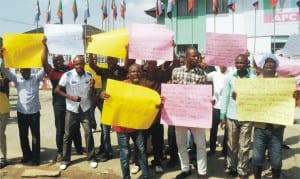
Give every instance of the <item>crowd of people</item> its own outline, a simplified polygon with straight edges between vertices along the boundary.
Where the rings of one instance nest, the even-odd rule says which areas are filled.
[[[22,152],[21,164],[30,162],[34,166],[38,166],[40,162],[40,116],[39,85],[46,74],[51,79],[56,136],[57,154],[54,161],[60,162],[60,170],[66,170],[71,163],[71,146],[73,141],[78,154],[86,155],[88,163],[92,168],[96,168],[98,164],[96,156],[101,154],[100,162],[106,162],[114,157],[110,137],[112,129],[116,132],[117,137],[122,175],[124,179],[129,179],[130,175],[136,173],[141,169],[143,178],[149,178],[147,147],[150,136],[153,150],[153,159],[150,163],[156,173],[161,173],[165,171],[162,162],[164,158],[164,152],[170,155],[169,160],[166,167],[173,167],[180,161],[181,171],[175,178],[185,178],[191,175],[191,169],[190,165],[193,161],[197,170],[198,178],[207,178],[207,161],[209,157],[215,154],[219,125],[224,131],[224,136],[222,153],[226,160],[225,172],[231,177],[247,178],[252,174],[257,178],[261,178],[264,157],[267,149],[269,155],[273,178],[279,178],[282,165],[282,156],[283,134],[285,126],[268,123],[246,122],[238,120],[236,99],[239,95],[234,91],[235,79],[242,78],[276,78],[276,70],[280,64],[276,56],[268,54],[263,57],[258,65],[250,69],[248,55],[243,52],[235,58],[235,68],[231,69],[224,66],[213,67],[206,65],[197,49],[192,47],[187,49],[185,57],[177,57],[174,52],[174,58],[172,62],[166,62],[158,67],[157,61],[147,61],[142,65],[136,63],[135,59],[125,58],[125,66],[119,66],[117,58],[107,57],[107,68],[96,66],[97,56],[89,53],[88,64],[85,63],[84,56],[78,55],[72,57],[72,63],[65,64],[62,55],[56,54],[52,56],[53,68],[48,61],[48,50],[45,38],[43,42],[44,47],[41,59],[43,68],[35,74],[31,74],[31,68],[22,68],[19,75],[4,67],[3,59],[1,65],[0,92],[0,169],[7,165],[6,139],[5,132],[9,114],[9,101],[4,86],[4,77],[15,83],[18,94],[17,113],[19,135]],[[190,85],[212,84],[213,88],[211,101],[213,109],[213,118],[209,141],[209,151],[206,150],[205,128],[174,126],[168,126],[168,149],[164,143],[164,126],[160,123],[163,104],[156,106],[159,110],[150,128],[145,130],[133,129],[122,126],[110,126],[106,124],[101,124],[100,147],[96,149],[94,141],[93,132],[96,128],[94,113],[96,106],[102,112],[104,100],[110,99],[110,94],[105,91],[108,78],[132,84],[144,86],[161,93],[161,84],[166,83]],[[96,79],[91,73],[85,70],[85,65],[88,65],[101,80],[101,87],[95,87]],[[81,144],[80,123],[84,131],[85,147]],[[295,91],[294,96],[295,100],[299,100],[300,91]],[[30,148],[28,134],[30,128],[32,139],[32,144]],[[135,165],[135,170],[130,170],[131,160]],[[250,162],[250,150],[253,150],[253,156]],[[0,52],[1,59],[3,57],[4,47]],[[130,144],[131,138],[133,142],[133,148]],[[192,159],[193,153],[197,157]]]

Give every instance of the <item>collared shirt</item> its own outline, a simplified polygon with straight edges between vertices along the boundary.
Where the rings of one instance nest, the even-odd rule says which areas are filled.
[[[192,84],[205,84],[206,82],[206,77],[205,72],[201,69],[197,67],[196,67],[192,69],[188,70],[186,66],[180,66],[182,67],[174,68],[174,70],[172,72],[172,83],[175,84],[187,84],[185,85]]]
[[[33,114],[39,111],[40,111],[41,107],[39,99],[39,89],[40,83],[43,79],[44,74],[44,70],[43,69],[39,70],[37,74],[31,74],[30,78],[26,80],[23,78],[21,74],[16,74],[12,72],[8,69],[4,68],[2,63],[1,68],[5,76],[14,82],[18,92],[17,111],[24,114]]]
[[[233,90],[234,92],[235,79],[240,78],[237,74],[237,71],[232,72],[234,73],[228,75],[226,78],[225,83],[222,94],[221,107],[221,113],[220,118],[221,120],[225,120],[226,117],[234,120],[238,120],[237,113],[236,99],[235,101],[232,97]],[[250,76],[249,72],[242,78],[250,78]]]
[[[90,109],[91,105],[90,96],[89,97],[90,85],[90,80],[92,79],[92,75],[90,73],[86,72],[85,71],[83,75],[79,76],[75,69],[73,69],[63,74],[59,82],[59,86],[65,87],[66,91],[67,94],[71,96],[77,96],[81,97],[81,101],[79,102],[75,102],[68,99],[66,99],[66,109],[75,113],[79,113],[79,107],[81,108],[83,112],[85,112]]]

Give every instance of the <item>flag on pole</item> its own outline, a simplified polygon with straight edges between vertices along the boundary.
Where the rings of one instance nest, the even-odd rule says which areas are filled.
[[[36,9],[34,23],[38,23],[38,22],[40,19],[41,12],[40,11],[39,0],[37,0],[36,3]]]
[[[90,17],[89,4],[88,0],[85,0],[84,3],[84,23],[87,23],[87,19]]]
[[[193,9],[195,5],[195,0],[188,0],[188,12],[190,13]]]
[[[252,4],[256,11],[257,9],[258,11],[259,5],[259,4],[258,0],[254,0]]]
[[[122,18],[125,19],[126,5],[126,4],[125,0],[121,0],[120,7],[120,13]]]
[[[62,4],[62,0],[60,0],[59,3],[58,10],[57,11],[57,15],[60,21],[60,24],[63,24],[63,15]]]
[[[116,20],[117,18],[117,9],[115,1],[116,0],[112,0],[111,6],[113,19]]]
[[[163,13],[162,8],[161,0],[156,0],[156,17],[160,17],[162,14]]]
[[[269,5],[271,9],[275,8],[278,1],[279,0],[270,0],[270,5]]]
[[[218,8],[219,4],[218,6],[218,0],[213,0],[213,10],[214,14],[218,14]]]
[[[51,11],[50,0],[48,0],[48,5],[46,15],[46,23],[49,24],[51,20]]]
[[[78,13],[76,0],[74,0],[73,3],[72,9],[73,15],[73,19],[74,23],[75,23],[78,16]]]
[[[175,4],[175,0],[168,0],[167,12],[167,16],[171,19],[172,19],[172,15],[173,7]]]
[[[107,7],[106,0],[102,0],[101,8],[102,12],[102,21],[104,21],[107,17],[108,16]]]
[[[227,5],[229,9],[231,9],[234,13],[235,9],[235,5],[237,1],[238,0],[228,0],[228,5]]]

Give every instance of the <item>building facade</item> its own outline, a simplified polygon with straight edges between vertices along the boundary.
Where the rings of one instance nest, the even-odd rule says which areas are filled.
[[[200,52],[205,50],[205,36],[206,32],[226,33],[235,34],[246,34],[248,38],[248,48],[250,52],[254,53],[275,52],[282,49],[290,34],[299,34],[300,30],[300,26],[299,9],[295,2],[298,0],[278,0],[277,7],[271,10],[269,6],[270,0],[259,0],[259,6],[256,11],[252,4],[254,0],[247,0],[237,1],[235,8],[235,12],[230,11],[227,6],[228,0],[218,0],[219,8],[218,14],[214,15],[212,8],[212,0],[195,0],[195,8],[188,14],[188,0],[176,0],[176,4],[173,8],[172,14],[172,18],[167,17],[167,0],[163,0],[163,14],[159,17],[155,17],[155,8],[146,11],[145,12],[157,19],[157,23],[165,25],[175,32],[175,36],[174,38],[177,44],[177,53],[181,55],[186,47],[193,45],[198,48]],[[154,13],[149,12],[152,10]]]

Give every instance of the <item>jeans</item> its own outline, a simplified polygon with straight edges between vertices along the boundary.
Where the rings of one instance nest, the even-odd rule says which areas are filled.
[[[39,162],[40,158],[40,112],[39,112],[32,114],[25,114],[18,112],[17,111],[18,124],[21,147],[24,159],[31,159],[35,162]],[[29,127],[30,128],[32,139],[32,151],[30,148],[28,134]]]
[[[282,151],[283,135],[284,127],[274,128],[271,126],[269,126],[264,129],[259,128],[255,128],[254,131],[253,152],[252,164],[255,166],[263,166],[263,162],[265,154],[266,149],[268,149],[269,154],[270,158],[270,164],[273,170],[274,169],[281,169],[282,165]]]
[[[101,129],[100,146],[100,151],[101,149],[103,150],[105,154],[109,155],[113,155],[112,152],[111,139],[110,134],[111,130],[111,126],[109,125],[101,124]]]
[[[65,130],[63,148],[63,157],[62,161],[66,162],[70,162],[71,150],[71,137],[73,134],[78,124],[81,123],[84,130],[86,147],[86,150],[88,154],[88,160],[91,160],[95,158],[94,153],[94,141],[89,121],[90,114],[88,109],[88,111],[84,112],[76,113],[69,111],[66,112],[65,125]]]
[[[164,137],[163,129],[163,125],[162,125],[158,123],[154,123],[149,129],[145,130],[145,138],[144,145],[145,143],[145,148],[148,148],[146,147],[147,143],[147,140],[150,135],[152,135],[153,157],[154,157],[153,163],[152,163],[154,166],[159,165],[161,165],[161,162],[163,158]]]
[[[144,178],[148,178],[149,177],[148,168],[147,156],[146,155],[144,141],[143,132],[139,130],[136,131],[128,133],[123,133],[117,132],[117,137],[118,143],[120,150],[120,160],[123,179],[130,179],[129,159],[130,159],[130,148],[129,141],[131,137],[138,151],[138,154],[139,162],[142,172],[142,174]]]
[[[53,105],[55,121],[56,133],[56,138],[57,152],[60,154],[62,154],[63,150],[63,141],[65,126],[66,107],[65,105]],[[82,142],[80,128],[80,123],[77,123],[73,133],[72,137],[71,137],[73,141],[77,152],[81,152],[83,151],[82,146]]]

